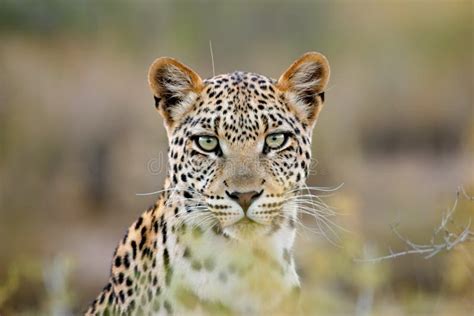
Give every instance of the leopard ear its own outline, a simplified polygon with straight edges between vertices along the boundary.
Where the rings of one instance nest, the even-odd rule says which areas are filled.
[[[324,101],[324,92],[329,79],[330,71],[329,64],[325,56],[316,52],[310,52],[305,54],[294,62],[281,76],[278,81],[277,86],[284,93],[300,119],[310,125],[314,124],[321,109]]]
[[[163,57],[155,60],[149,68],[148,81],[155,98],[155,104],[158,110],[165,120],[166,127],[170,128],[189,110],[202,89],[203,84],[201,79],[197,73],[185,65],[172,58],[167,57]]]

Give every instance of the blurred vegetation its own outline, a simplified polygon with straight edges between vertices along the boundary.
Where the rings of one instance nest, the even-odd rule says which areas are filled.
[[[303,310],[308,314],[329,315],[469,315],[474,309],[474,262],[472,245],[465,245],[428,260],[412,255],[376,264],[363,264],[352,261],[365,253],[374,256],[385,255],[390,249],[403,249],[403,244],[393,236],[389,226],[398,220],[402,234],[415,241],[428,241],[442,214],[452,204],[457,186],[464,185],[471,195],[474,191],[473,45],[473,18],[471,1],[308,2],[304,1],[129,1],[2,0],[0,8],[0,314],[72,314],[82,311],[105,283],[113,250],[128,225],[155,197],[136,197],[135,193],[160,189],[164,175],[149,172],[148,161],[166,152],[167,140],[145,80],[148,66],[157,56],[174,56],[206,77],[213,75],[208,44],[212,42],[217,73],[244,69],[276,77],[298,56],[312,49],[326,54],[333,68],[326,106],[315,130],[313,153],[318,162],[309,184],[323,186],[346,185],[326,200],[343,213],[337,219],[349,232],[340,231],[339,248],[317,235],[302,231],[295,249],[303,286]],[[466,221],[474,212],[472,203],[463,201],[457,211],[458,221]]]

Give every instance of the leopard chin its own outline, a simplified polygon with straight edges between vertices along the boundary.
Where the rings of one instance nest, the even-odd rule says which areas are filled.
[[[270,228],[268,225],[261,224],[256,222],[252,220],[247,217],[244,217],[236,223],[223,229],[224,234],[229,237],[236,240],[247,241],[256,240],[254,239],[259,239],[263,236],[269,232]]]

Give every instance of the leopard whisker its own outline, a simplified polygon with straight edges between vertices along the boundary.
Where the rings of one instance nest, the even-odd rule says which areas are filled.
[[[332,221],[324,214],[322,214],[315,209],[303,207],[299,205],[293,204],[294,205],[289,204],[290,208],[294,211],[298,212],[298,214],[306,214],[311,216],[314,218],[319,230],[330,243],[336,246],[339,246],[338,242],[342,241],[338,233],[332,226],[342,230],[346,230],[340,226]],[[336,238],[336,242],[328,235],[327,230]]]
[[[314,209],[321,212],[324,211],[324,214],[332,216],[334,216],[338,214],[338,212],[334,211],[335,210],[330,207],[326,206],[323,204],[317,202],[313,202],[306,200],[294,200],[288,201],[287,199],[286,203],[291,203],[299,206],[314,207]]]
[[[339,234],[336,230],[335,228],[346,231],[344,228],[332,221],[326,217],[314,214],[314,213],[302,211],[301,214],[305,214],[309,215],[313,217],[321,224],[327,228],[338,241],[342,240]]]
[[[304,224],[298,216],[296,218],[289,216],[285,214],[279,214],[279,218],[287,219],[288,220],[292,220],[297,227],[299,228],[295,230],[297,235],[297,236],[301,237],[308,238],[308,233],[324,236],[327,240],[328,236],[327,238],[324,233],[321,229],[317,230],[314,229]]]
[[[176,188],[167,188],[169,189],[164,189],[156,191],[150,192],[141,193],[137,193],[134,195],[141,196],[145,196],[159,194],[165,192],[180,190]]]
[[[292,190],[287,191],[287,193],[291,193],[299,191],[306,190],[311,191],[311,190],[315,191],[328,192],[334,192],[338,190],[342,187],[343,187],[344,183],[342,183],[334,187],[328,187],[310,186],[304,185],[304,187],[292,189]]]
[[[312,203],[304,201],[303,202],[297,201],[287,201],[286,204],[289,205],[293,205],[301,208],[305,208],[319,214],[332,217],[337,215],[337,213],[333,210],[317,203]]]
[[[339,225],[333,221],[328,218],[331,217],[335,216],[336,215],[323,216],[328,214],[323,214],[312,208],[305,207],[303,206],[299,206],[299,210],[301,214],[302,213],[313,216],[320,216],[322,220],[323,219],[327,221],[331,224],[340,229],[347,232],[351,232]]]
[[[211,216],[210,211],[200,210],[196,210],[196,212],[191,211],[190,213],[186,213],[181,216],[177,218],[176,225],[180,226],[184,223],[185,223],[193,227],[195,226],[196,222],[196,220],[203,220],[201,219],[207,216]]]

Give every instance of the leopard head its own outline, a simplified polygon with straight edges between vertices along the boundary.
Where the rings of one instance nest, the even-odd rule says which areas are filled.
[[[198,214],[188,217],[203,224],[214,225],[227,236],[237,239],[271,233],[282,228],[293,229],[297,210],[291,199],[304,187],[311,163],[311,141],[312,131],[324,102],[324,92],[329,79],[329,66],[326,58],[318,53],[310,52],[298,59],[276,80],[257,74],[245,72],[236,72],[220,75],[204,80],[192,69],[172,58],[159,58],[151,65],[148,77],[158,111],[163,116],[169,140],[169,176],[170,186],[185,202],[189,214]]]

